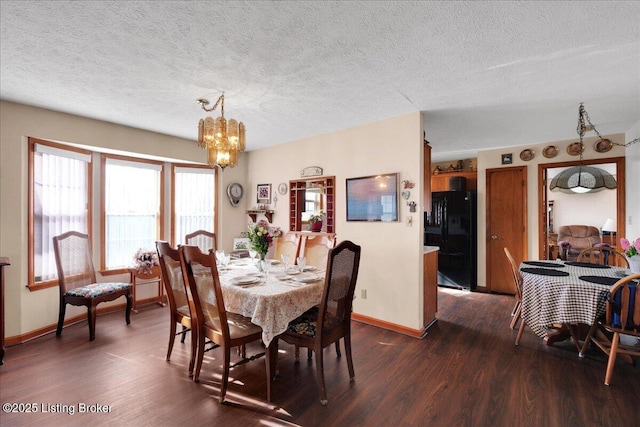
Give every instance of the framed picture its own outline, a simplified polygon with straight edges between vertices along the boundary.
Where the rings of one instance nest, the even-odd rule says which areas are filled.
[[[391,173],[384,175],[379,175],[346,179],[346,209],[347,221],[388,222],[399,221],[398,206],[399,206],[398,195],[398,173]]]
[[[512,154],[510,153],[508,154],[502,154],[502,163],[503,165],[507,165],[512,164]]]
[[[271,184],[258,184],[257,187],[257,203],[260,204],[270,204],[271,202]]]
[[[249,238],[234,238],[234,242],[233,249],[234,251],[241,250],[246,250],[250,249],[250,243]]]

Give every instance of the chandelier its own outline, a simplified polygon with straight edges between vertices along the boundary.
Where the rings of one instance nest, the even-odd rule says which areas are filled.
[[[219,167],[223,170],[228,166],[233,168],[237,163],[237,151],[244,152],[245,148],[245,127],[243,123],[233,119],[227,121],[224,117],[224,92],[210,109],[206,107],[210,102],[202,97],[196,101],[201,104],[202,109],[207,112],[214,111],[220,104],[220,109],[221,115],[214,120],[211,116],[204,119],[200,119],[198,127],[198,143],[201,148],[207,149],[208,153],[207,157],[208,163],[211,167]]]
[[[580,138],[580,164],[565,170],[552,179],[550,186],[550,191],[569,193],[578,193],[597,192],[606,189],[615,189],[617,185],[615,178],[610,174],[602,169],[590,166],[583,165],[583,154],[584,148],[583,139],[585,132],[593,130],[602,141],[603,139],[597,129],[592,124],[588,115],[582,103],[580,103],[577,131]]]

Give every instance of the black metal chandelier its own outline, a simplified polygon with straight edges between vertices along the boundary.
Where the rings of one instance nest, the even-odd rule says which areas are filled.
[[[603,140],[600,134],[592,124],[582,102],[579,107],[579,117],[578,121],[577,132],[580,138],[580,164],[570,168],[562,172],[552,179],[550,186],[550,190],[556,192],[562,192],[571,194],[578,193],[597,192],[606,189],[613,189],[617,188],[617,183],[614,177],[606,171],[596,167],[583,165],[583,154],[584,149],[583,138],[586,131],[595,131],[599,138]]]

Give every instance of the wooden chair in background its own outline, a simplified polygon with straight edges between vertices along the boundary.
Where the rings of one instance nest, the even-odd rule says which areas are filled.
[[[509,250],[504,246],[504,251],[509,261],[512,272],[513,282],[514,280],[515,295],[515,304],[511,314],[512,318],[510,325],[510,329],[514,329],[521,317],[521,313],[522,307],[521,308],[522,298],[522,286],[523,280],[518,268]]]
[[[224,354],[222,379],[219,399],[220,403],[224,402],[228,385],[231,353],[230,349],[237,346],[241,346],[254,341],[261,341],[262,335],[262,328],[252,323],[250,319],[241,315],[226,311],[216,263],[215,252],[211,251],[207,254],[202,253],[197,246],[180,246],[180,250],[183,275],[187,279],[195,310],[195,326],[197,330],[197,355],[193,379],[198,383],[205,350],[205,337],[220,346]],[[271,382],[272,376],[271,356],[269,349],[263,354],[259,354],[246,359],[242,359],[238,364],[253,360],[266,354],[267,392],[267,400],[270,401],[271,395]],[[206,270],[210,272],[212,279],[212,289],[208,289],[198,286],[193,272]],[[211,290],[214,298],[211,302],[205,299],[209,290]]]
[[[274,254],[274,259],[280,261],[281,261],[281,255],[285,254],[289,255],[289,264],[293,266],[296,262],[296,258],[299,256],[300,250],[301,237],[299,233],[293,232],[288,232],[276,240]]]
[[[336,239],[334,234],[314,234],[312,233],[305,236],[300,252],[300,256],[304,256],[306,259],[306,265],[313,266],[323,269],[327,266],[327,262],[329,250],[335,247]]]
[[[56,335],[61,336],[67,304],[78,306],[86,306],[88,319],[90,340],[95,340],[96,311],[98,303],[115,300],[123,295],[126,299],[126,305],[125,314],[126,324],[130,324],[130,315],[132,304],[132,284],[116,282],[97,283],[90,247],[89,235],[74,231],[69,231],[53,238],[54,252],[58,275],[60,303]]]
[[[592,340],[608,357],[608,362],[604,381],[605,385],[609,385],[612,375],[617,355],[622,355],[640,357],[640,347],[637,340],[632,344],[624,344],[620,342],[620,335],[622,334],[640,339],[640,287],[638,283],[640,279],[640,272],[625,277],[616,282],[610,290],[607,301],[605,316],[594,323],[589,332],[580,352],[581,358]],[[599,328],[605,330],[600,332]]]
[[[201,251],[205,254],[209,252],[209,249],[217,250],[217,241],[215,233],[204,230],[198,230],[191,233],[185,235],[185,245],[193,245],[199,247]]]
[[[623,254],[608,246],[596,246],[583,250],[578,256],[577,261],[603,265],[608,265],[629,268],[629,262]]]
[[[288,330],[274,340],[277,352],[277,340],[280,339],[297,347],[305,347],[313,350],[316,358],[316,371],[321,404],[328,404],[324,375],[323,349],[334,343],[338,343],[340,339],[344,338],[348,369],[351,382],[355,376],[352,357],[350,334],[352,304],[360,262],[361,247],[349,241],[344,241],[329,251],[328,258],[327,271],[323,293],[320,305],[309,310],[289,324]]]
[[[169,340],[166,360],[169,361],[177,334],[181,334],[181,343],[184,343],[187,332],[191,331],[191,356],[188,370],[189,376],[193,376],[193,371],[195,359],[197,339],[194,335],[194,330],[192,326],[192,309],[187,292],[187,287],[184,281],[182,274],[179,251],[171,246],[167,241],[157,241],[156,243],[163,280],[169,302],[170,312],[170,321]],[[176,324],[182,325],[182,330],[176,333]]]

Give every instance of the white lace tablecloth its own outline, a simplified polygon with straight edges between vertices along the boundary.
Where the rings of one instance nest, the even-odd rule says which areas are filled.
[[[612,286],[593,283],[581,280],[579,276],[595,276],[620,278],[625,269],[620,267],[602,268],[594,268],[565,265],[561,268],[555,268],[555,270],[568,272],[569,276],[550,276],[534,274],[520,271],[523,278],[522,317],[528,326],[540,337],[545,337],[552,324],[573,324],[582,323],[590,325],[604,312],[606,301],[606,296]],[[545,268],[540,266],[529,265],[523,262],[519,268]],[[548,261],[560,264],[565,264],[560,261]]]
[[[307,310],[320,303],[324,285],[324,271],[317,270],[304,274],[317,274],[320,280],[310,283],[301,283],[293,281],[298,276],[287,276],[282,265],[273,265],[267,280],[262,275],[259,283],[243,286],[235,285],[232,279],[251,274],[258,274],[257,268],[250,259],[241,259],[230,263],[227,269],[219,272],[226,310],[250,318],[252,322],[263,329],[262,338],[264,343],[268,346],[274,337],[286,331],[288,324]],[[210,274],[196,275],[196,281],[200,293],[209,302],[213,300],[212,281]]]

